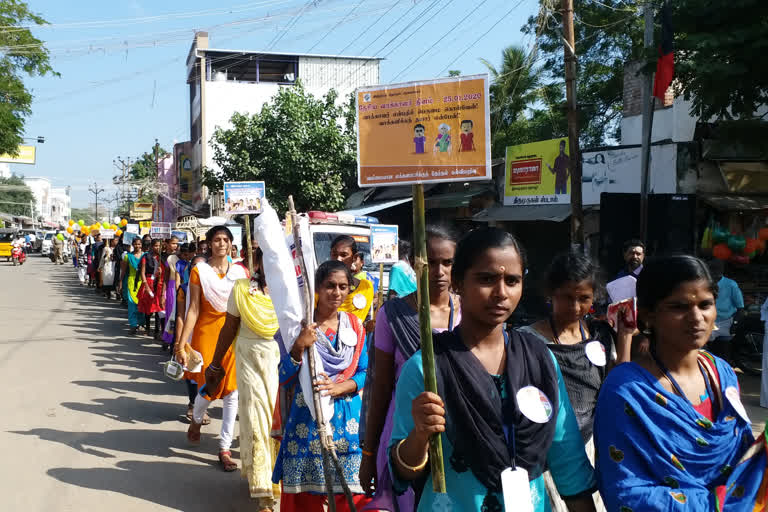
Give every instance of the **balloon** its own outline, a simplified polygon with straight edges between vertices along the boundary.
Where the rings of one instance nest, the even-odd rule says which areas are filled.
[[[70,226],[73,226],[75,224],[74,220],[70,219],[68,222],[69,227]]]
[[[78,224],[81,226],[84,226],[85,223],[83,219],[79,219],[81,220],[78,220]]]
[[[730,235],[730,233],[728,230],[718,226],[716,226],[712,232],[712,240],[714,244],[717,244],[727,242]]]
[[[58,233],[57,235],[57,239],[61,240],[62,242],[64,239],[64,237],[62,233]]]
[[[764,241],[768,240],[768,227],[765,227],[760,229],[758,233],[758,237],[759,239]]]
[[[728,260],[731,262],[736,264],[745,265],[749,263],[749,257],[744,255],[734,255]]]
[[[116,224],[120,222],[120,218],[119,216],[115,216],[113,220],[114,223]]]
[[[118,228],[116,224],[112,224],[110,227],[110,229],[115,230],[119,229]]]
[[[102,226],[104,229],[108,229],[110,228],[110,224],[108,222],[104,222],[103,221]]]
[[[746,241],[744,251],[745,254],[750,254],[756,252],[759,248],[760,241],[756,239],[752,238],[747,238]]]
[[[118,224],[122,227],[125,227],[128,223],[129,222],[125,219],[121,219],[120,224]]]
[[[123,234],[122,230],[118,229],[117,229],[115,233],[116,236],[118,237],[122,235]]]
[[[733,235],[728,238],[727,244],[729,248],[736,252],[740,252],[744,250],[746,245],[746,240],[743,236],[739,235]]]
[[[757,245],[758,249],[761,253],[765,251],[766,247],[766,242],[765,240],[757,239]]]
[[[82,226],[81,232],[82,234],[87,236],[90,232],[89,228],[85,226],[83,228]]]
[[[74,230],[73,229],[71,226],[66,228],[67,233],[72,234]]]
[[[716,258],[724,261],[730,259],[733,254],[730,248],[725,244],[720,244],[713,246],[713,256]]]
[[[93,230],[98,230],[100,227],[101,226],[97,223],[95,223],[91,225],[90,228],[93,232]]]

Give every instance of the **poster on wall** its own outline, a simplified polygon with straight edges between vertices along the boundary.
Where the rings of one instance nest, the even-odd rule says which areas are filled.
[[[265,196],[265,183],[262,181],[254,181],[252,182],[225,182],[223,187],[224,199],[224,210],[226,214],[259,214],[262,210],[261,204],[262,200]]]
[[[356,92],[356,103],[358,143],[358,184],[362,187],[458,181],[491,180],[490,136],[488,75],[474,75],[424,81],[358,88]]]
[[[506,156],[506,169],[504,195],[504,205],[521,205],[566,204],[570,202],[570,183],[571,163],[569,155],[569,145],[567,139],[553,139],[549,140],[507,147]]]
[[[599,205],[601,192],[620,193],[639,193],[641,189],[641,162],[642,148],[637,146],[593,151],[583,151],[582,156],[582,199],[584,205]],[[677,150],[674,144],[651,146],[650,175],[650,191],[655,194],[666,193],[673,194],[677,193],[676,170]]]
[[[370,242],[371,252],[371,261],[374,263],[396,263],[398,260],[398,225],[371,225],[371,232]]]

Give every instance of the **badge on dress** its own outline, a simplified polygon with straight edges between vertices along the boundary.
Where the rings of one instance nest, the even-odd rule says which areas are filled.
[[[516,469],[508,468],[501,473],[501,480],[504,503],[506,511],[524,512],[534,512],[528,473],[525,469],[518,467]]]
[[[367,306],[367,301],[366,297],[362,294],[356,294],[353,298],[352,302],[355,308],[359,310],[363,309]]]
[[[607,362],[605,347],[601,342],[597,341],[591,341],[586,344],[585,349],[586,356],[593,365],[601,367],[605,366]]]
[[[516,397],[517,403],[520,410],[528,419],[536,423],[544,424],[548,422],[552,416],[553,408],[549,399],[541,390],[534,386],[527,386],[522,388],[517,392]]]
[[[742,419],[744,419],[747,423],[751,423],[746,411],[740,399],[738,388],[731,386],[725,389],[725,395],[728,400]]]
[[[353,329],[349,328],[345,328],[340,330],[338,337],[342,344],[349,346],[355,346],[357,343],[357,335]]]

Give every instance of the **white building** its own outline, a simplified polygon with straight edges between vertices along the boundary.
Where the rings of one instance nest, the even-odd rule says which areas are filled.
[[[71,206],[70,187],[51,188],[51,216],[50,221],[57,224],[66,225],[71,217]]]
[[[307,91],[320,98],[333,88],[339,95],[339,101],[344,101],[357,87],[378,84],[380,77],[380,58],[276,53],[239,50],[212,49],[208,47],[208,33],[198,32],[187,57],[187,82],[190,87],[190,138],[193,148],[191,159],[194,172],[187,177],[182,173],[179,185],[181,202],[189,211],[199,208],[206,199],[206,192],[200,182],[201,164],[211,169],[217,169],[210,140],[217,127],[228,127],[233,113],[255,113],[283,87],[290,87],[300,80]]]
[[[10,169],[10,165],[7,163],[0,163],[0,178],[7,178],[11,177],[12,174]]]
[[[24,180],[25,184],[30,188],[35,198],[35,213],[37,217],[41,217],[45,222],[50,222],[51,216],[52,193],[50,179],[43,177],[36,177],[26,178],[25,176]]]

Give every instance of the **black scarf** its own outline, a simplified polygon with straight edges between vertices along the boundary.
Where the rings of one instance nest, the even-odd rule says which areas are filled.
[[[545,345],[524,333],[512,332],[506,348],[506,363],[505,370],[507,397],[503,402],[493,378],[461,340],[460,329],[434,335],[438,390],[446,405],[446,434],[453,447],[452,466],[458,473],[470,469],[474,475],[489,491],[489,495],[501,492],[501,471],[513,466],[511,443],[507,442],[504,426],[515,435],[515,464],[527,470],[531,481],[541,475],[546,463],[546,458],[554,436],[559,401],[557,375],[550,353]],[[535,386],[549,398],[553,409],[550,420],[543,424],[532,422],[521,413],[516,400],[517,392],[527,386]]]

